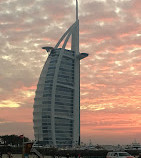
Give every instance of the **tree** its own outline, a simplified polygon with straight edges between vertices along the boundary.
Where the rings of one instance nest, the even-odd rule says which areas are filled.
[[[10,145],[15,146],[13,145],[18,146],[22,145],[23,141],[23,138],[20,137],[16,135],[2,135],[4,136],[0,136],[1,139],[4,143],[4,145]],[[29,138],[25,137],[24,138],[24,142],[28,142],[29,140]]]

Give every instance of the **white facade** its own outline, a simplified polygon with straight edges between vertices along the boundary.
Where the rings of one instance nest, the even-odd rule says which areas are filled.
[[[66,146],[71,146],[79,144],[80,140],[80,60],[89,55],[85,53],[79,53],[79,31],[78,8],[78,4],[76,0],[76,21],[64,34],[54,48],[50,47],[46,47],[42,48],[50,52],[49,56],[45,64],[41,73],[37,87],[35,98],[34,107],[33,117],[34,125],[34,131],[35,139],[45,144],[50,145],[61,147]],[[72,40],[71,45],[71,50],[66,50],[65,48],[68,41],[71,36]],[[58,48],[60,44],[64,39],[64,43],[62,48]]]

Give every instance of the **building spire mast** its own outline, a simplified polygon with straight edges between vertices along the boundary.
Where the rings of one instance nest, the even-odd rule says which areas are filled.
[[[76,20],[78,20],[78,1],[76,0]]]

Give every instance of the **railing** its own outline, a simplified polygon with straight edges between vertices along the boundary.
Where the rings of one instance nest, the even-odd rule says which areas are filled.
[[[43,158],[42,154],[37,150],[34,148],[32,148],[30,152],[35,153],[39,158]]]

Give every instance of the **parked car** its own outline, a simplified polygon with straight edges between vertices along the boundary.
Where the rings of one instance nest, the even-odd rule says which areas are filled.
[[[43,146],[39,144],[33,144],[33,146],[31,147],[36,148],[43,148]]]
[[[134,156],[131,156],[129,153],[125,152],[108,152],[106,158],[134,158]]]

